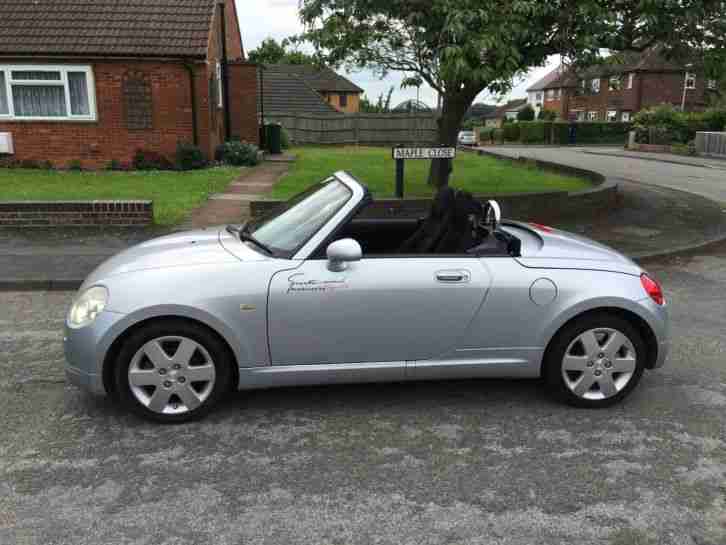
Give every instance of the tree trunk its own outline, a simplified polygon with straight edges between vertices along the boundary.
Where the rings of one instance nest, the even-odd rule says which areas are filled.
[[[437,121],[438,127],[438,144],[443,146],[454,147],[458,144],[458,135],[462,121],[474,98],[468,95],[460,94],[451,96],[446,94],[443,98],[443,104],[441,116]],[[429,175],[429,184],[435,188],[439,188],[448,185],[450,175],[453,170],[453,165],[451,160],[445,159],[432,160]]]

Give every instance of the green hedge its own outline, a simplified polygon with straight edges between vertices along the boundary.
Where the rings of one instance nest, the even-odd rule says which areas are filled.
[[[505,123],[502,128],[504,141],[513,142],[520,140],[520,123]]]
[[[634,126],[637,141],[641,143],[660,144],[687,144],[695,139],[696,133],[702,131],[720,132],[726,129],[726,109],[712,109],[701,112],[682,112],[670,105],[662,105],[638,113],[634,119]]]

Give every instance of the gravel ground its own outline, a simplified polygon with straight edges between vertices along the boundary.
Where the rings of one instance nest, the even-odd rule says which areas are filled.
[[[726,541],[726,306],[726,244],[688,255],[647,264],[664,283],[673,310],[675,350],[665,369],[647,373],[638,389],[622,405],[602,411],[575,410],[550,401],[536,381],[470,381],[290,389],[240,393],[202,422],[166,427],[143,422],[123,413],[106,400],[93,398],[64,383],[62,371],[61,325],[71,293],[0,293],[0,544],[369,544],[676,544],[723,545]]]

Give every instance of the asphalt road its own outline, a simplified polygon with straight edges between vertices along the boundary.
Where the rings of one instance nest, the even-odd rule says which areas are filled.
[[[620,406],[600,411],[575,410],[550,401],[537,382],[472,381],[290,389],[237,394],[205,421],[169,428],[142,422],[63,383],[60,327],[70,293],[0,293],[0,543],[5,544],[388,544],[500,544],[723,545],[726,541],[726,315],[726,244],[688,256],[649,263],[649,268],[664,282],[674,318],[675,351],[665,369],[647,374],[634,394]]]
[[[623,148],[557,148],[535,147],[515,147],[497,146],[483,149],[513,157],[522,156],[564,164],[604,173],[613,178],[629,181],[650,184],[690,192],[722,202],[726,202],[726,161],[686,158],[682,160],[703,164],[703,166],[685,165],[622,156]],[[655,159],[659,158],[657,154],[650,154]],[[607,152],[615,154],[608,157]]]

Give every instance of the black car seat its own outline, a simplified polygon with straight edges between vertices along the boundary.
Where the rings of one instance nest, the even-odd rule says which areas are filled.
[[[410,254],[422,254],[434,252],[443,236],[450,227],[451,218],[454,212],[455,192],[451,187],[447,186],[439,190],[433,202],[428,216],[414,234],[409,237],[399,248],[399,253]]]
[[[437,245],[435,252],[439,254],[453,254],[464,253],[471,248],[480,244],[482,239],[481,232],[478,227],[483,218],[484,212],[482,204],[467,191],[456,191],[453,213],[448,228]]]

